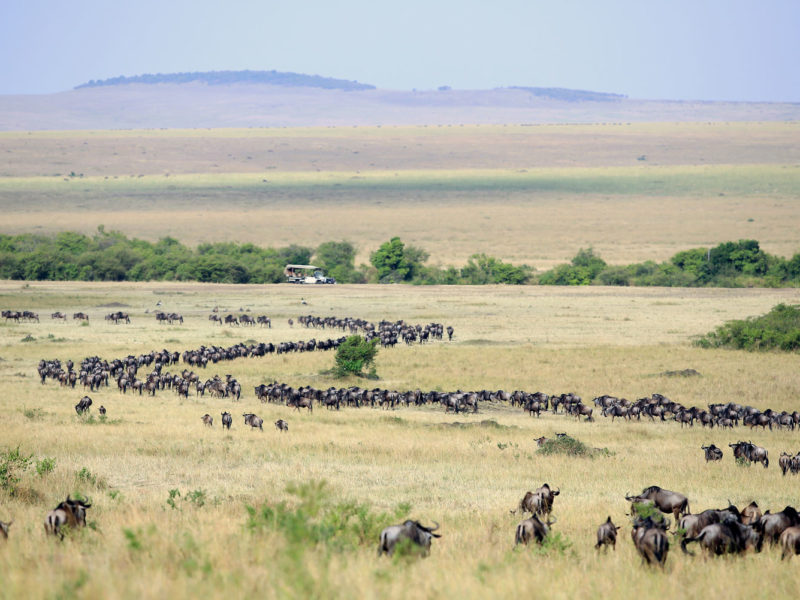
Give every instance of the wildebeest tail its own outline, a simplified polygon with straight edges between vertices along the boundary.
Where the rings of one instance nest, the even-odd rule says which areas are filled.
[[[667,555],[669,548],[669,543],[665,535],[659,535],[656,539],[654,550],[654,554],[656,558],[658,563],[663,565],[666,560]]]
[[[519,524],[516,529],[515,536],[515,545],[517,545],[521,543],[523,543],[524,535],[524,528],[522,524]]]

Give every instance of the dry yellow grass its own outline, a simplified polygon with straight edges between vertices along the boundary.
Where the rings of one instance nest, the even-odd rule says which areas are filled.
[[[689,405],[736,399],[762,407],[795,409],[800,381],[796,356],[701,350],[688,345],[689,338],[726,320],[764,312],[776,303],[800,301],[796,290],[739,290],[439,288],[388,286],[285,286],[34,284],[0,284],[0,305],[40,311],[41,324],[0,324],[0,410],[5,415],[1,448],[19,447],[36,458],[55,457],[56,469],[47,476],[25,473],[19,498],[0,493],[0,519],[14,518],[10,539],[0,546],[3,598],[284,597],[354,598],[511,597],[544,593],[557,598],[637,597],[796,597],[800,584],[793,569],[773,549],[738,559],[706,561],[681,555],[674,544],[664,573],[642,568],[630,542],[623,494],[654,484],[686,492],[694,510],[753,500],[774,511],[797,502],[795,478],[782,478],[775,464],[781,450],[798,451],[797,432],[683,430],[674,423],[587,423],[551,413],[537,420],[504,406],[484,406],[479,415],[446,415],[438,408],[300,413],[255,401],[251,386],[274,379],[320,387],[366,382],[332,380],[321,373],[334,359],[327,353],[240,360],[209,367],[201,376],[231,373],[244,384],[241,403],[204,397],[180,401],[168,390],[154,397],[122,396],[111,388],[89,395],[109,409],[108,422],[91,424],[77,417],[72,407],[83,393],[36,380],[35,363],[41,357],[122,356],[158,348],[183,349],[205,344],[228,345],[238,341],[299,339],[331,333],[289,327],[285,319],[306,313],[445,322],[457,329],[453,343],[380,351],[377,385],[397,389],[520,389],[578,393],[587,399],[606,392],[632,398],[658,391]],[[413,517],[441,522],[443,535],[426,561],[395,562],[375,557],[376,541],[338,554],[316,546],[298,555],[279,533],[252,534],[245,529],[246,506],[291,499],[286,484],[325,479],[336,500],[354,499],[382,512],[410,502]],[[512,550],[516,517],[508,514],[525,491],[546,481],[560,487],[554,528],[572,544],[564,554]],[[41,524],[45,513],[65,494],[77,491],[91,495],[94,504],[88,519],[97,527],[62,543],[45,538]],[[564,430],[592,447],[607,447],[612,455],[590,459],[538,456],[532,438]],[[219,328],[207,322],[207,313],[217,304],[223,313],[241,308],[273,316],[273,330]],[[736,467],[725,445],[743,437],[767,447],[773,462],[769,469]],[[617,551],[599,555],[593,548],[595,528],[609,515],[622,526]],[[184,326],[158,326],[151,314],[156,302],[187,317]],[[49,322],[52,310],[89,310],[92,325]],[[112,326],[101,319],[111,304],[126,304],[134,322],[128,326]],[[179,499],[177,511],[167,505],[170,489],[206,492],[204,507]],[[699,446],[712,440],[727,452],[721,464],[705,465]],[[250,409],[265,418],[265,432],[246,430],[239,415]],[[660,372],[692,367],[703,373],[700,378],[665,378]],[[219,412],[229,410],[236,417],[230,434],[219,429]],[[290,421],[289,434],[280,434],[269,424],[279,417]],[[199,418],[206,411],[216,418],[214,429],[204,428]],[[84,468],[97,477],[95,484],[75,476]]]

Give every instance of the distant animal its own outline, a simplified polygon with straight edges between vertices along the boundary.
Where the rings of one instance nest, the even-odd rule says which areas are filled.
[[[617,532],[620,528],[619,526],[615,526],[611,520],[611,516],[608,516],[607,521],[602,524],[598,529],[597,534],[597,543],[594,548],[599,549],[603,546],[611,546],[615,551],[616,545]]]
[[[258,428],[263,431],[263,419],[259,417],[252,413],[244,413],[243,415],[245,424],[249,425],[253,428]]]
[[[101,416],[105,416],[107,411],[106,412],[106,408],[102,405],[98,409]]]
[[[656,521],[649,516],[644,519],[637,518],[633,526],[631,534],[632,540],[643,561],[650,565],[655,565],[664,566],[667,556],[669,548],[669,542],[665,533],[667,524],[666,520]]]
[[[413,545],[419,547],[423,556],[429,555],[432,539],[441,537],[441,535],[433,532],[439,529],[439,524],[435,522],[435,527],[429,527],[423,526],[419,521],[407,520],[404,523],[387,527],[381,532],[378,550],[378,555],[386,554],[392,556],[398,543],[404,540],[408,540]]]
[[[282,432],[288,432],[288,427],[289,429],[288,423],[284,420],[282,419],[278,419],[274,424],[277,429]]]
[[[548,441],[548,438],[542,436],[533,440],[537,442],[537,446],[541,447],[544,443]]]
[[[8,538],[8,534],[9,528],[13,521],[6,522],[0,521],[0,539],[6,539]]]
[[[232,415],[228,412],[222,412],[221,415],[222,423],[222,427],[223,429],[227,428],[229,431],[232,424]]]
[[[46,516],[44,525],[46,533],[59,536],[62,540],[65,534],[62,530],[65,526],[71,528],[81,527],[86,525],[86,510],[92,506],[84,500],[71,499],[69,494],[64,502],[62,502]]]
[[[555,496],[560,495],[560,488],[553,491],[546,482],[545,484],[533,492],[528,491],[520,502],[518,508],[522,513],[529,512],[533,514],[544,515],[548,515],[552,512],[552,508]]]
[[[706,446],[701,446],[701,449],[703,449],[705,454],[705,458],[706,462],[713,461],[717,461],[722,460],[723,456],[722,450],[717,447],[713,444]]]
[[[686,549],[689,543],[698,542],[706,552],[717,555],[742,553],[747,549],[753,547],[760,553],[763,536],[751,526],[741,524],[734,516],[729,515],[721,522],[711,524],[704,527],[697,536],[684,538],[681,542],[681,548],[684,553],[693,554]]]
[[[202,421],[206,426],[211,427],[213,426],[213,419],[210,415],[206,413],[201,417]]]
[[[528,545],[532,540],[541,545],[550,533],[550,526],[556,522],[555,520],[542,521],[536,513],[532,517],[522,521],[518,525],[515,532],[515,545],[523,544]]]

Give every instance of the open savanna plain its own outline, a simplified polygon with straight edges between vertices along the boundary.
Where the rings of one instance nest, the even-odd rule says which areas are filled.
[[[187,244],[227,241],[250,242],[267,246],[306,245],[314,248],[322,241],[349,239],[357,248],[357,263],[366,263],[371,252],[394,235],[429,252],[431,264],[462,266],[474,252],[545,270],[572,257],[579,248],[590,246],[611,264],[667,259],[680,250],[738,239],[757,239],[765,251],[787,257],[798,251],[796,225],[800,220],[800,150],[797,122],[715,123],[615,123],[592,125],[284,128],[195,130],[0,132],[0,204],[2,233],[49,233],[66,230],[94,233],[98,225],[150,241],[169,235]]]
[[[586,401],[605,393],[633,399],[659,392],[688,406],[735,400],[762,408],[797,410],[800,397],[798,355],[698,349],[689,340],[729,319],[764,313],[779,302],[798,303],[798,290],[763,290],[498,287],[321,286],[236,286],[164,283],[118,284],[0,282],[0,306],[38,311],[41,323],[0,323],[0,413],[4,415],[0,450],[17,448],[37,461],[56,459],[52,472],[25,471],[14,496],[0,490],[0,520],[14,520],[8,541],[0,541],[0,598],[195,598],[199,597],[336,598],[467,598],[544,596],[558,598],[792,598],[800,594],[800,581],[794,561],[782,561],[775,547],[741,557],[711,560],[686,556],[673,544],[664,570],[643,567],[631,544],[626,495],[655,484],[687,494],[693,512],[756,500],[763,510],[800,504],[796,476],[781,477],[776,461],[781,451],[800,451],[800,432],[682,428],[674,422],[587,422],[548,413],[537,419],[500,403],[483,403],[478,414],[445,414],[440,407],[354,408],[309,413],[255,400],[253,386],[278,380],[294,385],[383,387],[398,390],[496,389],[578,393]],[[183,400],[167,389],[152,397],[119,393],[114,386],[93,393],[92,416],[78,418],[73,408],[85,391],[38,381],[35,364],[42,358],[119,357],[164,349],[181,351],[204,346],[342,336],[340,331],[304,329],[296,321],[303,314],[444,323],[455,328],[454,340],[380,350],[376,366],[380,380],[331,378],[332,354],[324,352],[237,359],[199,369],[201,379],[231,374],[243,384],[242,400],[190,396]],[[558,543],[545,550],[513,547],[514,530],[521,517],[509,514],[526,492],[546,482],[562,489],[553,506]],[[377,533],[382,525],[408,517],[442,524],[428,559],[376,557]],[[60,541],[44,536],[43,516],[69,493],[90,496],[89,526]],[[319,498],[320,515],[346,515],[345,503],[361,506],[346,543],[308,540],[301,523],[317,523],[309,496]],[[539,454],[533,438],[565,432],[592,447],[608,449],[590,458]],[[769,450],[770,468],[736,466],[726,444],[747,438]],[[272,329],[214,326],[207,318],[214,306],[223,314],[270,315]],[[596,552],[595,528],[609,516],[622,528],[616,551]],[[49,312],[88,312],[91,325],[50,321]],[[712,442],[725,450],[723,462],[705,464],[700,446]],[[184,325],[157,325],[154,309],[183,313]],[[244,427],[240,414],[252,411],[265,419],[264,432]],[[130,325],[111,325],[102,316],[117,309],[131,313]],[[261,519],[263,506],[277,508],[282,501],[291,518]],[[220,412],[227,410],[235,417],[230,432],[220,429]],[[667,377],[662,373],[692,368],[700,377]],[[289,422],[289,433],[280,433],[270,424],[281,417]],[[205,412],[215,417],[212,429],[200,423]],[[100,404],[109,409],[105,420],[97,417]]]

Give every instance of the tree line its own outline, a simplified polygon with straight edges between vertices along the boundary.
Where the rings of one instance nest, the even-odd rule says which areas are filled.
[[[285,281],[284,268],[286,264],[315,264],[340,283],[398,283],[456,285],[509,284],[576,285],[762,287],[795,286],[800,284],[800,252],[789,260],[763,252],[755,240],[722,243],[713,248],[697,248],[679,252],[668,261],[660,263],[650,261],[623,266],[609,265],[591,249],[580,249],[571,262],[540,273],[527,265],[514,265],[484,253],[473,254],[462,267],[428,265],[429,252],[395,237],[380,245],[370,256],[369,264],[355,265],[356,247],[349,241],[325,241],[315,248],[299,245],[274,248],[232,242],[202,243],[193,249],[169,236],[154,242],[129,238],[117,231],[108,231],[101,225],[92,236],[68,231],[50,235],[32,234],[0,235],[0,279],[32,280],[135,281],[170,280],[227,283],[277,283]]]

